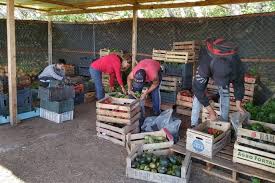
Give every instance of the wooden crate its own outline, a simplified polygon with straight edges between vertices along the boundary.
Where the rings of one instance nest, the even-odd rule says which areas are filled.
[[[257,178],[271,182],[275,182],[275,174],[259,169],[242,164],[237,164],[232,162],[233,154],[233,146],[235,145],[231,143],[227,145],[212,158],[208,158],[199,154],[191,153],[192,159],[196,159],[196,161],[192,162],[192,166],[195,166],[201,169],[210,176],[215,176],[224,180],[237,183],[251,182],[251,177],[257,177]],[[170,149],[175,152],[181,154],[185,155],[190,152],[186,150],[186,139],[183,137],[180,141],[173,145]],[[243,174],[245,176],[239,176]],[[249,179],[242,179],[247,178]]]
[[[175,105],[173,104],[168,103],[164,103],[162,102],[160,106],[161,110],[173,109]],[[149,99],[145,100],[144,106],[147,107],[152,108],[152,104],[151,100],[147,100]]]
[[[100,49],[100,57],[101,57],[111,54],[111,53],[116,54],[120,56],[123,56],[123,51],[121,50],[118,52],[114,52],[109,49],[105,48],[104,49]]]
[[[167,51],[166,53],[166,57],[165,62],[174,63],[184,63],[182,64],[191,63],[188,60],[188,52],[176,51]]]
[[[255,84],[256,82],[256,78],[255,77],[248,74],[246,74],[245,77],[245,82],[251,84]]]
[[[211,158],[221,150],[226,144],[230,142],[231,138],[231,124],[226,122],[212,122],[209,121],[202,123],[198,126],[192,129],[187,129],[187,134],[186,149],[192,152]],[[208,127],[216,129],[221,130],[224,132],[222,134],[215,138],[213,137],[215,136],[202,132]]]
[[[106,97],[98,101],[97,100],[96,106],[97,120],[107,122],[124,124],[128,124],[128,125],[133,123],[139,119],[141,115],[140,110],[141,110],[140,103],[138,100],[131,99],[117,98],[106,96]],[[110,101],[112,103],[105,103],[106,101]]]
[[[160,90],[169,91],[178,91],[180,87],[182,82],[182,78],[181,77],[173,76],[164,76],[162,79],[160,87]]]
[[[126,161],[126,176],[129,178],[137,179],[147,181],[159,183],[187,183],[189,180],[191,172],[191,153],[187,153],[183,161],[182,162],[181,173],[181,177],[179,177],[163,174],[150,172],[137,169],[131,168],[131,164],[135,157],[143,152],[142,146],[136,146],[132,152],[127,156]],[[158,151],[153,151],[153,153],[159,156],[162,155],[168,155],[173,152],[169,150],[156,150]]]
[[[64,70],[65,76],[71,76],[75,75],[75,66],[74,65],[66,64],[64,66]]]
[[[153,49],[152,59],[158,61],[165,61],[166,57],[166,52],[168,51],[164,50],[159,50]]]
[[[168,149],[174,144],[174,140],[173,137],[168,130],[164,128],[159,131],[150,132],[146,132],[135,134],[130,134],[132,133],[127,134],[126,139],[126,148],[128,153],[130,153],[137,145],[142,144],[143,148],[143,150],[148,150],[152,151],[153,150]],[[144,138],[146,135],[157,136],[161,136],[166,137],[168,141],[166,142],[159,143],[145,144],[144,142]]]
[[[89,103],[95,100],[95,92],[88,92],[84,94],[84,103]]]
[[[198,41],[186,41],[184,42],[174,42],[173,45],[173,50],[178,51],[190,51],[192,52],[201,50],[200,49],[200,42]]]
[[[243,128],[244,124],[240,124],[238,128],[237,136],[237,140],[234,146],[233,161],[239,163],[247,165],[264,170],[270,172],[275,173],[275,134],[269,134],[255,131]],[[248,124],[259,123],[266,127],[272,128],[275,132],[275,124],[273,124],[251,120],[245,123]]]
[[[97,136],[106,140],[108,140],[114,143],[125,147],[126,143],[126,135],[129,133],[138,133],[139,131],[139,120],[137,120],[137,121],[130,125],[126,125],[109,123],[98,121],[96,121],[96,126]]]
[[[191,93],[188,91],[181,91],[179,92],[178,92],[177,96],[177,100],[176,105],[177,103],[176,112],[178,114],[183,114],[181,115],[191,116],[192,112],[193,97]],[[182,93],[185,93],[183,96]]]

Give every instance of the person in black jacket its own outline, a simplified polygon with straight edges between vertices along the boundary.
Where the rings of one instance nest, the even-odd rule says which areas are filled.
[[[194,96],[191,119],[191,127],[197,126],[201,108],[203,105],[208,111],[210,120],[214,121],[217,120],[217,115],[211,106],[208,98],[206,95],[206,90],[209,78],[213,79],[216,86],[218,86],[218,90],[220,98],[219,100],[220,104],[221,120],[228,121],[228,118],[230,106],[230,95],[229,86],[232,82],[234,89],[234,94],[236,102],[236,106],[238,110],[242,113],[246,112],[241,105],[241,102],[244,96],[244,68],[242,63],[237,53],[237,46],[233,43],[225,40],[221,38],[217,39],[210,38],[206,40],[206,44],[205,48],[202,48],[200,53],[199,60],[199,65],[196,72],[193,82],[193,88]]]

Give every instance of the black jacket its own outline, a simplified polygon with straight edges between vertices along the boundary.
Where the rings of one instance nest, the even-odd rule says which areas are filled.
[[[193,82],[193,90],[194,94],[198,99],[203,106],[205,107],[209,106],[209,101],[205,93],[206,88],[210,77],[212,78],[217,86],[221,86],[225,88],[230,86],[229,85],[232,81],[234,88],[234,95],[236,100],[242,100],[244,96],[244,68],[242,63],[238,55],[233,56],[224,58],[211,56],[204,47],[200,52],[199,61],[199,65],[196,72]]]

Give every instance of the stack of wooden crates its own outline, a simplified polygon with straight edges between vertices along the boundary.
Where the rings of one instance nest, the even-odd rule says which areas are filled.
[[[96,113],[97,117],[96,126],[97,136],[104,139],[108,140],[114,143],[126,147],[126,134],[130,133],[134,134],[140,132],[139,124],[139,120],[141,115],[140,110],[141,112],[140,104],[138,100],[131,99],[117,98],[108,96],[96,102]]]

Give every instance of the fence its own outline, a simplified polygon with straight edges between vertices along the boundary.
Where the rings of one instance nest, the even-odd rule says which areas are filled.
[[[251,15],[212,18],[187,18],[143,19],[138,19],[138,60],[143,58],[150,57],[153,48],[160,49],[171,49],[173,41],[203,40],[208,37],[223,37],[232,40],[238,44],[241,58],[250,59],[273,59],[273,63],[248,63],[248,67],[255,66],[259,69],[264,83],[275,92],[275,87],[272,88],[272,82],[274,86],[275,76],[272,72],[275,68],[275,64],[274,60],[275,56],[275,14],[255,14]],[[63,23],[53,22],[53,60],[60,58],[64,58],[70,63],[75,64],[79,62],[80,57],[93,55],[101,49],[107,47],[121,49],[127,51],[131,51],[132,29],[132,20],[119,20],[115,21],[81,24]],[[33,66],[42,68],[46,64],[47,58],[47,22],[33,21],[16,21],[17,58],[17,62],[21,67],[32,68]],[[0,20],[0,63],[5,64],[7,59],[6,48],[6,27],[5,20]]]

